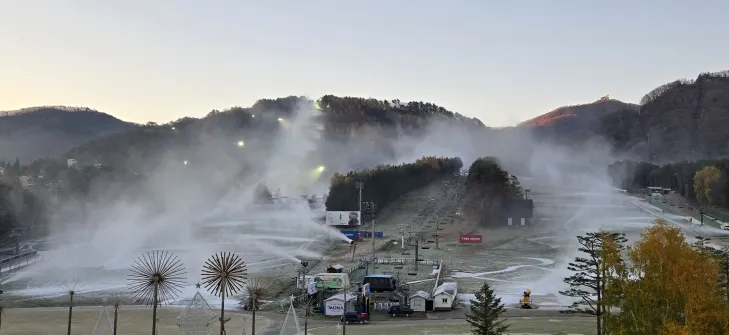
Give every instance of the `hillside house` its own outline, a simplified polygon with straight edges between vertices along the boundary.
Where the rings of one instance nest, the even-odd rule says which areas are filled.
[[[426,312],[426,301],[430,298],[430,294],[424,291],[418,291],[409,296],[409,304],[410,308],[417,312]]]
[[[76,159],[67,159],[67,167],[70,168],[75,167],[77,166],[77,162]]]
[[[446,282],[436,288],[433,295],[433,310],[452,310],[455,303],[457,292],[457,282]]]
[[[5,169],[4,167],[0,167],[0,176],[4,175],[5,173]]]
[[[357,299],[357,293],[349,292],[345,294],[338,294],[330,297],[325,300],[323,305],[324,309],[324,314],[328,316],[339,316],[343,315],[347,311],[354,311],[354,305]],[[346,303],[345,300],[345,295],[346,297]]]

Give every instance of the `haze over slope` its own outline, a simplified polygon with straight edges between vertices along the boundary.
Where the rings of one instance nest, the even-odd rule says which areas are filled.
[[[100,137],[133,129],[136,125],[122,121],[110,115],[87,108],[76,108],[57,106],[44,106],[27,108],[15,111],[0,112],[0,160],[10,161],[17,158],[24,162],[40,158],[60,155],[74,147]]]

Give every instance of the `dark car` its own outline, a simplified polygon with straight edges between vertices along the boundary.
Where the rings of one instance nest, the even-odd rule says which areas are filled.
[[[250,311],[248,310],[252,310],[252,308],[251,308],[253,304],[250,300],[251,299],[246,299],[240,303],[243,305],[243,310]],[[256,308],[256,310],[260,310],[261,306],[262,308],[262,303],[260,302],[258,302]]]
[[[410,308],[401,306],[391,306],[388,311],[388,314],[394,317],[397,316],[404,316],[409,317],[409,315],[413,314],[414,310]]]
[[[368,313],[347,312],[339,319],[347,324],[354,323],[359,323],[361,324],[368,323],[370,318]]]

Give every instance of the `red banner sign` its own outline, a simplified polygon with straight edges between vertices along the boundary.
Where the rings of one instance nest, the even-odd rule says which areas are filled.
[[[482,235],[468,234],[464,234],[460,235],[460,243],[482,243]]]

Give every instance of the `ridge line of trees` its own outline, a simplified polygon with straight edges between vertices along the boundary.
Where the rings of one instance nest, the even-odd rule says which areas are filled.
[[[356,187],[356,182],[363,182],[362,195],[362,200],[373,202],[377,205],[376,212],[382,210],[402,196],[411,191],[425,186],[446,176],[451,176],[462,168],[463,164],[460,158],[456,157],[445,158],[441,157],[427,156],[419,159],[412,163],[397,165],[381,165],[372,169],[357,171],[351,171],[346,174],[335,173],[332,178],[328,195],[325,204],[327,211],[353,211],[359,209],[359,191]]]
[[[669,188],[684,196],[690,201],[696,202],[702,205],[729,208],[729,158],[720,160],[703,160],[694,162],[686,161],[659,166],[645,161],[638,162],[634,161],[617,161],[607,167],[613,186],[634,192],[638,189],[644,189],[650,186]]]

